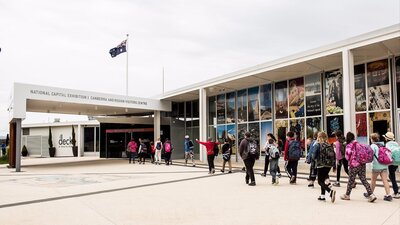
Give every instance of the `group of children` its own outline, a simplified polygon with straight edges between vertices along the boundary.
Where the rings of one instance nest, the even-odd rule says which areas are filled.
[[[131,139],[127,146],[127,151],[129,159],[129,163],[135,163],[135,158],[138,157],[139,164],[145,164],[146,157],[150,156],[151,162],[157,165],[160,165],[162,160],[161,156],[163,152],[164,154],[165,164],[168,165],[172,164],[171,160],[171,156],[173,148],[173,146],[168,138],[162,143],[159,137],[156,142],[157,143],[151,142],[149,147],[140,137],[138,145],[133,137]]]

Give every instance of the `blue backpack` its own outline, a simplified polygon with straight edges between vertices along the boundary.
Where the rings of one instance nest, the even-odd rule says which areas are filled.
[[[299,160],[301,156],[301,145],[300,141],[295,140],[291,140],[289,141],[288,154],[288,159],[291,160]]]

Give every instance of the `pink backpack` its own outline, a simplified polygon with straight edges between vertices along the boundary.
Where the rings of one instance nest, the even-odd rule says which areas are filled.
[[[165,143],[164,146],[166,154],[167,153],[171,152],[171,144],[169,143]]]
[[[393,163],[392,154],[390,150],[384,146],[379,144],[375,144],[379,147],[378,156],[374,155],[378,162],[383,165],[389,165]]]
[[[374,153],[374,152],[370,146],[368,145],[358,143],[354,143],[356,149],[356,153],[355,157],[356,161],[360,163],[361,164],[371,163],[373,161]]]

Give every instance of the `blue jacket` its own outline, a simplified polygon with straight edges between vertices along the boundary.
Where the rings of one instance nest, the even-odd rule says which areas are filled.
[[[315,155],[313,154],[315,154],[316,146],[320,147],[316,144],[316,140],[313,140],[311,144],[310,143],[310,147],[307,157],[307,161],[306,161],[309,165],[311,162],[311,161],[315,159]]]
[[[191,140],[189,139],[185,139],[184,144],[184,151],[187,152],[193,151],[194,147],[194,145],[192,145],[190,148],[189,142],[191,142]],[[193,144],[193,142],[191,143]]]

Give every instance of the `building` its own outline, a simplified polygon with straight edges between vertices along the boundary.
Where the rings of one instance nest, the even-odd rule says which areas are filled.
[[[117,132],[132,133],[129,129],[146,128],[150,140],[157,137],[170,138],[176,147],[175,157],[183,156],[183,135],[188,134],[193,138],[204,140],[209,136],[218,139],[228,136],[237,144],[243,136],[245,130],[249,130],[259,143],[264,143],[266,133],[270,132],[283,141],[288,130],[298,132],[302,139],[309,137],[313,132],[322,130],[326,131],[331,139],[335,130],[351,131],[357,134],[357,139],[361,142],[368,142],[368,137],[373,131],[382,134],[391,131],[400,136],[400,24],[388,27],[325,46],[296,54],[218,77],[169,92],[152,99],[139,100],[133,97],[113,96],[104,94],[19,84],[15,84],[13,107],[10,111],[11,135],[17,150],[19,141],[20,122],[24,117],[26,111],[45,112],[57,112],[98,116],[111,125],[103,129],[100,120],[100,157],[111,157],[101,140],[113,129]],[[139,126],[130,121],[136,119],[148,119]],[[199,158],[204,159],[204,151],[196,150]]]

